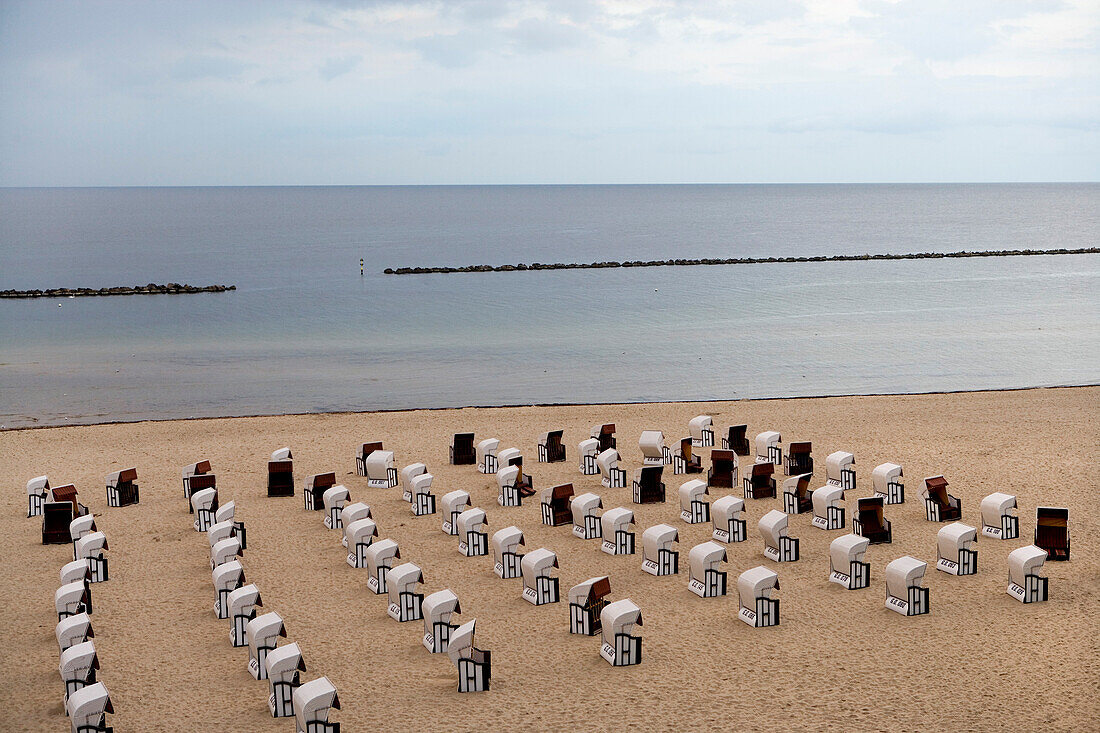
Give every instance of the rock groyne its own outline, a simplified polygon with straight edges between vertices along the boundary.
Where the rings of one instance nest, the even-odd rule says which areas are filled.
[[[10,290],[0,291],[0,298],[78,297],[91,296],[140,295],[151,294],[183,294],[232,291],[236,289],[236,285],[223,285],[193,286],[186,284],[173,283],[161,284],[150,283],[143,286],[120,286],[105,288],[56,288],[41,290]]]

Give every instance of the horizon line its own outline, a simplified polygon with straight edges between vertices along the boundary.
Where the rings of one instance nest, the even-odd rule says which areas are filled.
[[[678,186],[691,187],[714,186],[880,186],[1007,185],[1096,185],[1100,180],[1044,180],[984,181],[979,180],[957,181],[919,181],[799,181],[777,182],[641,182],[557,183],[536,182],[522,183],[349,183],[245,184],[129,184],[83,185],[0,185],[0,190],[106,189],[138,189],[161,188],[169,189],[208,188],[408,188],[551,187],[619,187]]]

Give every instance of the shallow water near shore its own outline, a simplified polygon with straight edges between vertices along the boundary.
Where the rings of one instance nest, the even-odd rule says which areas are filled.
[[[236,293],[0,302],[0,423],[7,427],[152,418],[496,404],[670,400],[957,390],[1096,383],[1100,380],[1100,259],[1098,255],[562,271],[385,277],[384,266],[825,254],[1094,246],[1100,237],[1100,185],[830,186],[666,186],[0,190],[0,288],[91,287],[166,281],[237,284]]]

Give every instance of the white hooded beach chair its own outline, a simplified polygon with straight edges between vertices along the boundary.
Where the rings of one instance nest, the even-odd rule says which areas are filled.
[[[595,438],[589,438],[581,441],[578,445],[579,463],[579,470],[582,475],[594,475],[600,472],[596,463],[596,458],[600,452],[599,448],[600,446],[599,440]]]
[[[755,463],[770,463],[776,466],[782,466],[781,434],[776,431],[767,431],[757,434],[754,440],[755,454]]]
[[[764,554],[769,559],[775,562],[791,562],[799,560],[799,539],[788,536],[788,514],[778,510],[771,510],[758,521],[758,531],[765,544]]]
[[[91,640],[72,645],[60,653],[59,672],[65,688],[63,702],[67,703],[70,696],[77,691],[96,682],[96,672],[100,667],[94,644]]]
[[[518,551],[521,546],[525,546],[525,539],[523,533],[518,527],[509,526],[495,532],[492,538],[492,543],[494,555],[494,571],[500,579],[514,579],[522,576],[521,562],[524,555]]]
[[[929,611],[929,590],[922,586],[927,567],[926,563],[907,555],[890,562],[885,569],[887,592],[886,607],[904,616],[926,615]]]
[[[477,443],[475,452],[478,471],[483,474],[495,474],[497,471],[497,453],[500,443],[499,439],[493,438],[488,438]]]
[[[693,547],[689,552],[689,565],[690,571],[689,590],[700,597],[705,598],[724,596],[727,591],[727,573],[718,569],[727,561],[726,548],[722,545],[713,541],[707,541]]]
[[[111,733],[112,727],[107,725],[106,716],[115,712],[106,687],[99,681],[75,691],[69,696],[65,704],[65,709],[71,723],[71,733]]]
[[[699,415],[689,421],[689,433],[694,447],[714,447],[714,442],[713,420],[709,415]]]
[[[106,582],[109,578],[108,561],[104,553],[109,549],[104,532],[95,531],[87,534],[76,541],[75,546],[76,555],[78,560],[86,560],[91,574],[90,582],[95,583]]]
[[[218,543],[228,539],[234,539],[239,543],[241,552],[245,549],[243,535],[238,533],[238,523],[229,520],[214,523],[208,527],[206,534],[212,550]]]
[[[846,512],[843,503],[845,497],[843,488],[836,485],[825,485],[814,490],[811,496],[813,512],[812,526],[824,530],[837,530],[845,527],[846,521]]]
[[[641,637],[630,634],[634,627],[643,625],[639,607],[629,599],[622,599],[605,606],[601,612],[601,627],[602,631],[601,656],[613,666],[630,666],[641,663]]]
[[[957,521],[941,528],[937,535],[937,569],[956,576],[977,574],[977,529]]]
[[[840,487],[846,490],[854,489],[856,485],[856,476],[854,468],[854,456],[851,452],[836,451],[826,457],[826,485]]]
[[[89,587],[86,581],[80,580],[61,585],[55,592],[55,608],[59,621],[73,615],[83,613],[92,614],[91,596]]]
[[[742,542],[747,540],[747,530],[746,521],[742,516],[745,507],[744,499],[730,495],[719,498],[712,503],[712,539],[723,543]]]
[[[573,520],[571,508],[571,503],[574,497],[574,488],[572,483],[559,485],[545,488],[540,493],[540,506],[542,514],[542,524],[549,526],[561,526],[567,524],[571,524]]]
[[[856,534],[848,534],[837,538],[832,541],[829,548],[830,564],[830,581],[850,590],[861,589],[869,586],[870,574],[870,564],[862,561],[870,543],[867,538]]]
[[[60,571],[60,584],[65,585],[76,582],[91,583],[91,572],[86,560],[80,559],[65,564]]]
[[[322,497],[325,515],[323,522],[324,526],[329,529],[343,529],[341,512],[351,497],[346,487],[338,485],[326,489]]]
[[[412,485],[412,480],[416,477],[428,472],[425,464],[421,463],[413,463],[401,469],[399,473],[399,484],[403,491],[403,499],[411,503],[413,498]]]
[[[292,694],[296,733],[339,733],[340,729],[339,723],[328,721],[331,711],[341,709],[336,689],[326,676],[301,684]]]
[[[360,444],[356,453],[356,474],[360,476],[367,476],[367,461],[370,455],[376,451],[380,451],[384,450],[383,442],[378,441]]]
[[[300,673],[306,671],[300,648],[296,641],[274,649],[265,656],[265,674],[269,684],[269,694],[268,703],[271,716],[277,718],[294,716],[293,693],[300,685]]]
[[[212,570],[212,579],[215,592],[214,610],[217,618],[222,619],[229,617],[229,594],[243,585],[246,581],[242,564],[238,561],[234,560],[219,565]]]
[[[212,570],[220,565],[243,555],[243,551],[239,538],[232,536],[218,541],[212,545],[210,550],[211,566]]]
[[[366,549],[365,554],[366,565],[369,574],[367,584],[369,590],[378,595],[387,593],[387,578],[394,559],[400,559],[398,543],[390,539],[383,539],[374,542]]]
[[[370,506],[363,502],[356,502],[347,504],[340,510],[340,523],[343,528],[342,546],[348,547],[348,529],[352,523],[365,518],[372,518],[372,510]]]
[[[285,639],[287,635],[282,617],[277,612],[267,612],[252,619],[246,623],[246,639],[249,650],[249,657],[248,668],[251,675],[258,680],[266,679],[267,672],[266,661],[268,654],[276,648],[280,637]]]
[[[639,439],[639,448],[642,453],[644,466],[663,466],[672,462],[671,452],[666,445],[662,431],[648,430],[642,432]]]
[[[247,584],[228,593],[228,611],[231,622],[230,635],[230,640],[233,647],[242,647],[247,645],[246,629],[247,623],[257,616],[257,609],[263,606],[262,600],[257,587],[253,584]]]
[[[55,636],[61,653],[72,646],[94,638],[94,634],[89,615],[85,612],[75,613],[57,621],[55,629]]]
[[[563,436],[563,430],[551,430],[543,433],[539,438],[537,447],[538,455],[538,461],[547,463],[562,462],[566,460],[566,453],[565,446],[562,440]]]
[[[414,516],[424,516],[436,513],[436,498],[431,492],[433,477],[431,473],[423,473],[413,478],[411,482],[411,490],[412,496],[411,509]]]
[[[421,593],[416,593],[419,584],[423,583],[423,575],[420,567],[412,563],[404,563],[392,568],[387,575],[387,591],[389,603],[387,612],[390,617],[399,622],[418,620],[422,618],[422,603],[425,596]]]
[[[585,493],[573,498],[570,504],[573,522],[573,535],[582,539],[599,539],[602,535],[600,517],[596,510],[603,508],[601,496],[592,493]]]
[[[30,479],[27,483],[26,487],[28,498],[28,518],[43,515],[43,506],[47,498],[49,487],[48,477],[44,475]]]
[[[1007,594],[1024,603],[1043,602],[1048,599],[1048,578],[1038,575],[1049,555],[1045,550],[1035,545],[1016,548],[1008,556],[1007,560],[1009,580]]]
[[[356,520],[345,527],[345,534],[348,552],[346,558],[347,563],[354,568],[365,568],[367,564],[367,552],[378,535],[377,525],[370,517]]]
[[[422,606],[424,629],[423,645],[431,653],[444,653],[448,651],[450,634],[458,625],[451,623],[453,615],[461,612],[458,598],[449,588],[432,593],[423,599]]]
[[[486,691],[490,689],[491,675],[491,652],[474,647],[474,639],[476,618],[460,626],[452,632],[448,647],[448,655],[458,671],[458,691],[463,693]]]
[[[601,476],[602,485],[609,488],[616,488],[625,487],[626,483],[626,471],[618,467],[620,458],[618,452],[614,448],[610,448],[597,455],[596,462],[598,471]]]
[[[294,479],[292,455],[289,448],[284,447],[273,452],[268,463],[268,484],[267,495],[271,497],[294,496]]]
[[[642,570],[652,575],[659,576],[678,574],[678,551],[672,549],[673,543],[678,542],[678,529],[666,524],[659,524],[648,528],[642,533],[643,555]]]
[[[488,540],[485,528],[488,524],[484,510],[475,507],[464,511],[458,517],[459,553],[467,557],[484,556],[488,554]]]
[[[523,580],[523,598],[535,605],[540,605],[556,603],[560,600],[559,593],[559,578],[551,576],[551,571],[558,566],[557,555],[552,551],[545,548],[540,548],[524,555],[521,564],[521,569]]]
[[[470,506],[470,497],[468,492],[461,490],[455,490],[441,496],[442,510],[442,520],[441,528],[443,533],[454,536],[458,534],[457,522],[458,516]]]
[[[521,506],[525,479],[521,465],[508,465],[501,468],[496,474],[496,481],[498,485],[498,504],[503,507],[517,507]]]
[[[132,467],[110,473],[106,477],[106,487],[108,507],[122,507],[139,504],[139,487],[137,483],[137,469]]]
[[[780,588],[778,574],[764,566],[758,566],[742,573],[738,578],[739,610],[738,617],[747,624],[753,627],[769,627],[778,625],[780,621],[780,600],[771,597],[772,592]]]
[[[397,486],[398,479],[397,470],[394,464],[394,452],[384,450],[375,450],[366,459],[366,472],[368,487],[373,488],[392,488]]]
[[[195,531],[204,532],[208,530],[211,525],[215,523],[215,513],[218,507],[218,491],[214,488],[207,488],[193,492],[190,498],[191,508],[196,517],[193,524]]]
[[[214,513],[215,523],[221,523],[226,522],[230,523],[233,528],[234,535],[240,540],[242,549],[247,549],[246,534],[246,530],[243,522],[235,520],[235,501],[229,501],[223,505],[219,506]]]
[[[873,496],[882,497],[887,505],[904,503],[905,498],[902,466],[892,463],[882,463],[872,470]]]
[[[710,494],[706,482],[696,479],[683,483],[678,489],[681,510],[680,515],[681,520],[689,524],[704,523],[710,521],[710,503],[705,498]]]
[[[602,552],[613,555],[631,555],[635,553],[635,534],[630,528],[635,521],[634,512],[630,509],[623,507],[615,507],[604,512],[601,518],[601,532],[604,539],[601,545]]]
[[[73,555],[74,559],[77,557],[76,542],[88,534],[92,532],[98,531],[93,514],[87,514],[74,518],[69,525],[69,533],[73,543]]]
[[[570,633],[575,634],[592,636],[600,632],[601,626],[600,614],[608,602],[606,598],[610,592],[610,582],[608,576],[599,576],[591,578],[571,588],[568,593],[570,620]]]
[[[1019,537],[1019,523],[1015,511],[1017,507],[1017,501],[1015,496],[999,492],[995,492],[987,496],[981,501],[980,508],[982,523],[981,535],[996,539],[1015,539]]]

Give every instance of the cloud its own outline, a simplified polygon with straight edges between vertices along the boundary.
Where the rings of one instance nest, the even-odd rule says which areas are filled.
[[[328,58],[319,68],[319,72],[322,78],[327,81],[331,81],[355,69],[362,62],[362,56],[358,55],[353,55],[349,56]]]

